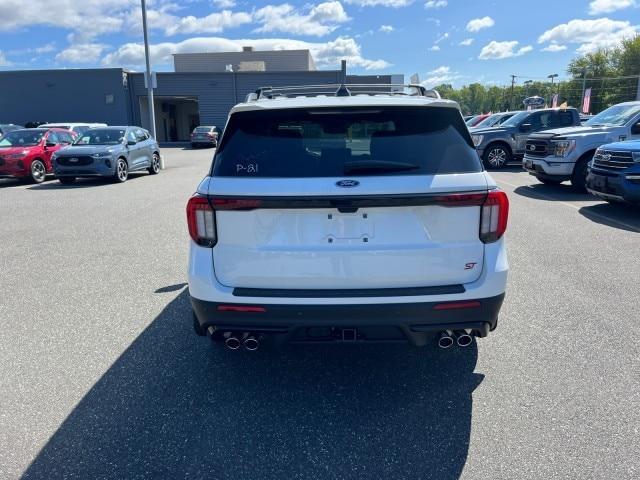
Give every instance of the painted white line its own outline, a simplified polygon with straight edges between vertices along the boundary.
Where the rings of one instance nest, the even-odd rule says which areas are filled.
[[[560,204],[567,206],[578,211],[583,207],[557,200],[556,198],[543,194],[534,190],[533,186],[529,185],[515,185],[509,182],[502,180],[496,180],[497,183],[501,183],[516,188],[525,187],[531,190],[532,196],[537,196],[542,199],[548,200]],[[640,228],[625,222],[594,212],[589,211],[589,213],[583,216],[598,218],[606,222],[613,223],[635,232],[640,233]]]

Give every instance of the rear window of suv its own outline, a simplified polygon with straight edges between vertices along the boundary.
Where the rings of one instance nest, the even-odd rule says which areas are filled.
[[[347,175],[381,175],[444,174],[478,172],[483,169],[459,110],[445,107],[394,107],[330,108],[312,109],[279,109],[260,111],[238,112],[232,115],[226,129],[223,141],[215,155],[212,172],[214,176],[237,177],[335,177]]]

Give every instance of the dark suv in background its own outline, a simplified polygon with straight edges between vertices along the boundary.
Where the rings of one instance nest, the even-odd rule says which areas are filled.
[[[472,133],[474,144],[486,168],[492,169],[501,168],[514,159],[520,159],[524,155],[526,141],[529,135],[536,132],[558,128],[580,125],[580,118],[578,112],[575,108],[556,108],[524,111],[517,113],[506,121],[501,126],[482,129],[474,129]]]

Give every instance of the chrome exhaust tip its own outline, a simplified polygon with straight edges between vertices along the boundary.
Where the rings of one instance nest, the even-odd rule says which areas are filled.
[[[472,342],[473,340],[472,336],[465,331],[458,331],[460,332],[456,332],[456,337],[457,345],[461,347],[465,347],[469,346]]]
[[[234,335],[233,334],[229,334],[225,339],[225,345],[228,349],[233,350],[237,350],[240,348],[241,344],[240,340]]]
[[[257,338],[252,335],[249,335],[244,341],[244,346],[246,350],[251,351],[256,351],[259,347],[259,342]]]
[[[441,332],[438,341],[438,346],[443,349],[445,349],[449,348],[454,345],[454,340],[449,331],[444,331],[446,332]]]

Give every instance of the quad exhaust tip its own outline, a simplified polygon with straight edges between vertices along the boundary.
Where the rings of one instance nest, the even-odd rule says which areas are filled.
[[[224,344],[225,342],[225,346],[231,350],[237,350],[239,349],[241,345],[241,341],[235,335],[231,334],[229,334],[226,338]]]
[[[440,336],[438,340],[438,346],[443,349],[445,349],[449,348],[454,345],[455,342],[453,337],[452,336],[450,331],[444,331],[446,332],[441,332]]]
[[[458,331],[460,332],[456,332],[456,337],[457,345],[461,347],[465,347],[469,346],[472,342],[473,341],[472,336],[465,331]]]
[[[251,351],[256,351],[259,347],[259,342],[257,338],[252,335],[249,335],[244,341],[244,346],[246,350]]]

